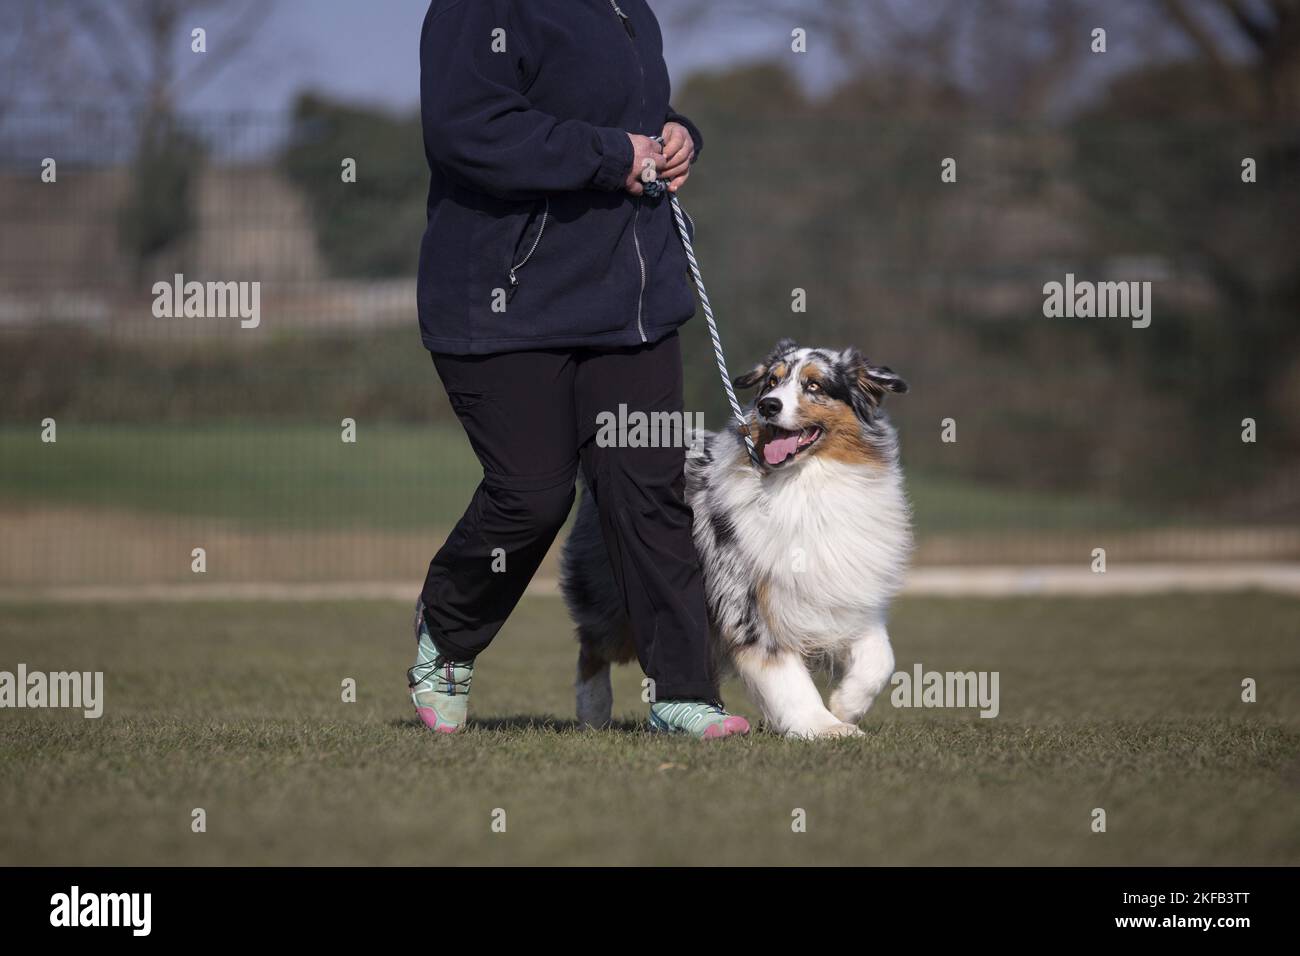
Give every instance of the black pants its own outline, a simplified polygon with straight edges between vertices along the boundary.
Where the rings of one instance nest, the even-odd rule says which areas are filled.
[[[684,498],[684,447],[600,447],[595,439],[598,413],[619,411],[682,411],[682,370],[679,338],[674,332],[656,343],[618,350],[562,349],[473,356],[434,355],[434,364],[485,473],[465,513],[431,563],[423,590],[426,619],[439,650],[455,660],[471,660],[486,648],[514,608],[570,511],[579,463],[589,492],[595,496],[607,550],[627,607],[640,665],[655,682],[656,699],[692,698],[715,700],[718,694],[707,645],[707,616],[700,569],[691,534],[692,513]]]

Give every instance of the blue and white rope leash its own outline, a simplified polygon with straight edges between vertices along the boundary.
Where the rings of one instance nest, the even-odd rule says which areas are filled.
[[[669,193],[665,182],[658,179],[643,181],[644,194],[654,200],[668,195],[680,238],[688,261],[692,277],[700,298],[717,365],[723,385],[735,422],[740,429],[750,457],[756,467],[760,467],[760,460],[746,419],[737,398],[729,375],[717,325],[688,232],[683,211],[677,196]],[[656,142],[663,143],[662,137],[652,137]]]

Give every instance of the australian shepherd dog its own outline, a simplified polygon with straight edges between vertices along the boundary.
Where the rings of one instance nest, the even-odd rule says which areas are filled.
[[[706,434],[686,460],[686,497],[693,510],[693,534],[702,569],[711,626],[711,639],[720,673],[737,673],[760,710],[768,728],[788,736],[810,738],[861,734],[857,724],[893,673],[894,657],[886,627],[889,604],[901,586],[912,542],[909,510],[899,465],[896,433],[881,406],[888,392],[905,393],[908,385],[889,368],[871,364],[856,350],[802,348],[785,338],[760,365],[735,379],[738,389],[758,388],[746,423],[762,465],[752,463],[740,429]],[[597,510],[589,494],[585,493],[562,559],[562,588],[580,643],[577,688],[577,716],[583,725],[604,726],[612,714],[609,664],[635,658],[629,628],[602,541]],[[827,706],[814,682],[810,667],[828,664],[836,681]]]

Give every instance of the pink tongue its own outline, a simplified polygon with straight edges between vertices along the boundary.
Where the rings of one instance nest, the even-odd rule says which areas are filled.
[[[763,451],[766,462],[772,465],[778,464],[797,450],[798,434],[794,433],[786,437],[771,439],[764,446]]]

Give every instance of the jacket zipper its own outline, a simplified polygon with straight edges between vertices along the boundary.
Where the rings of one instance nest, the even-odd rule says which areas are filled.
[[[635,37],[635,32],[631,25],[630,20],[626,14],[621,9],[615,0],[609,0],[611,6],[614,12],[620,19],[625,30],[630,38]]]
[[[637,230],[637,224],[642,203],[640,197],[635,197],[636,203],[632,231],[640,272],[640,284],[638,295],[636,313],[637,330],[642,342],[648,341],[642,323],[643,300],[646,282],[646,268],[639,241]],[[640,78],[640,111],[638,119],[643,117],[645,103],[645,79],[644,68],[636,48],[635,39],[635,32],[627,15],[620,7],[616,0],[609,0],[612,10],[623,26],[632,47],[633,56],[637,64]]]
[[[510,288],[507,299],[512,298],[519,284],[516,273],[531,259],[537,248],[544,232],[549,211],[549,198],[545,198],[543,211],[537,234],[528,250],[520,261],[511,265],[508,272]]]

